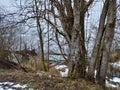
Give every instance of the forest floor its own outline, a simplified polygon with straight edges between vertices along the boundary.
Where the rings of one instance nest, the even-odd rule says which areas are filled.
[[[27,84],[27,87],[26,89],[15,89],[18,90],[30,90],[28,89],[27,88],[33,88],[33,90],[115,90],[113,89],[103,89],[98,85],[82,79],[79,79],[75,80],[77,79],[72,80],[74,79],[63,78],[59,76],[51,75],[49,75],[49,74],[42,71],[40,72],[39,70],[39,73],[33,72],[29,72],[27,73],[20,70],[15,70],[12,69],[8,70],[0,70],[0,82],[14,82],[23,84]]]

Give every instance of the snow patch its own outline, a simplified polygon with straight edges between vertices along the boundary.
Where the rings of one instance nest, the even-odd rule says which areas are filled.
[[[117,83],[120,83],[120,78],[116,77],[115,77],[112,79],[109,80]]]
[[[58,65],[54,67],[58,70],[63,69],[64,69],[64,71],[60,71],[61,78],[62,77],[68,77],[68,73],[69,71],[68,66],[64,65]]]
[[[117,88],[115,89],[119,90],[120,87],[118,83],[120,83],[120,78],[116,77],[112,78],[114,79],[110,79],[109,78],[110,82],[106,80],[106,87]],[[113,82],[115,83],[112,83]]]
[[[58,65],[54,67],[57,69],[69,68],[67,67],[69,66],[64,65]]]
[[[118,88],[117,85],[116,85],[109,83],[106,79],[106,85],[107,87]]]
[[[0,84],[9,85],[13,85],[15,83],[11,82],[3,82]]]
[[[94,73],[94,78],[96,78],[97,72],[97,70],[95,70]]]
[[[67,68],[66,67],[65,72],[60,71],[61,78],[62,77],[68,77],[68,75],[69,69]]]
[[[113,67],[120,67],[120,61],[113,63],[110,64],[113,65]]]
[[[18,88],[26,88],[27,87],[26,83],[25,85],[15,84],[17,85],[13,85],[13,87]]]
[[[23,85],[17,84],[13,82],[0,82],[0,90],[16,90],[12,88],[19,88],[24,89],[28,86],[25,84]],[[30,89],[29,88],[29,90],[30,90]],[[32,89],[31,88],[31,90],[32,90]]]

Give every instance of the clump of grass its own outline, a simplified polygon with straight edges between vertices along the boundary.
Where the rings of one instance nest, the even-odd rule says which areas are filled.
[[[83,90],[103,90],[102,87],[97,84],[93,83],[90,82],[83,79],[81,79],[77,82],[80,82],[80,85]]]
[[[119,61],[120,57],[120,49],[116,49],[116,50],[111,52],[110,55],[110,62],[114,63],[115,62]]]
[[[118,88],[106,87],[106,89],[104,90],[120,90],[120,88],[116,89]]]
[[[60,73],[58,69],[57,71],[57,69],[53,67],[49,69],[49,73],[56,76],[60,76]]]
[[[65,90],[66,88],[66,87],[65,83],[57,83],[54,88],[54,89],[61,90]]]
[[[88,82],[84,80],[79,80],[81,79],[77,80],[65,79],[60,82],[57,82],[53,90],[103,90],[102,87],[99,86],[99,85],[89,82]]]
[[[37,56],[30,56],[29,61],[26,63],[22,63],[24,67],[26,67],[32,70],[33,71],[37,71],[38,70],[43,71],[44,69],[43,64],[41,58],[41,56],[39,55]],[[46,65],[47,65],[47,64],[46,63]]]

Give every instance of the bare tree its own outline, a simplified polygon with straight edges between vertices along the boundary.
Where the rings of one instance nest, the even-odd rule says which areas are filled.
[[[97,80],[99,84],[104,84],[105,82],[106,75],[108,62],[109,60],[109,56],[110,50],[112,43],[112,42],[114,35],[115,23],[116,19],[115,21],[116,17],[116,0],[105,0],[105,1],[102,12],[99,25],[98,32],[97,34],[95,43],[91,58],[90,67],[89,65],[88,75],[90,79],[93,79],[94,75],[95,67],[97,67],[97,75],[96,80]]]
[[[72,78],[84,77],[85,76],[86,60],[85,58],[86,54],[85,44],[84,25],[84,20],[85,14],[87,10],[94,0],[90,0],[87,2],[83,1],[85,0],[78,1],[80,0],[68,0],[60,1],[54,0],[50,0],[51,2],[51,12],[52,12],[54,17],[60,20],[63,30],[63,32],[59,34],[62,34],[65,38],[68,43],[69,47],[69,57],[68,59],[70,64],[69,65],[70,70],[69,73],[69,77]],[[54,9],[56,8],[58,12],[59,13],[55,12],[54,12],[55,10]],[[60,33],[60,30],[58,28],[57,29]]]
[[[50,1],[44,0],[46,1],[39,0],[36,0],[32,1],[27,1],[25,2],[30,2],[25,5],[20,5],[21,9],[22,9],[19,16],[24,17],[19,23],[23,23],[29,24],[26,22],[30,21],[35,22],[27,26],[31,27],[35,27],[38,33],[40,45],[42,60],[45,72],[47,68],[45,64],[44,55],[44,49],[45,45],[44,36],[44,28],[47,22],[48,26],[48,39],[50,37],[49,33],[50,35],[51,30],[55,33],[54,34],[53,38],[56,38],[56,43],[57,43],[61,53],[63,53],[63,49],[61,37],[64,38],[65,42],[68,46],[69,51],[67,52],[68,54],[69,77],[72,78],[78,78],[82,77],[83,79],[87,74],[87,79],[88,78],[92,80],[94,79],[94,72],[96,68],[97,70],[97,76],[96,80],[97,80],[99,84],[104,84],[105,80],[109,56],[110,49],[114,35],[115,22],[116,14],[116,0],[106,0],[104,1],[101,15],[99,22],[98,32],[97,33],[94,47],[92,53],[89,68],[88,73],[86,74],[86,61],[87,63],[86,56],[86,49],[85,40],[86,42],[85,33],[85,23],[84,25],[85,19],[85,15],[87,11],[92,4],[96,0],[48,0]],[[48,3],[51,5],[48,7],[44,6],[43,1],[44,3]],[[50,29],[49,31],[49,28],[54,28],[52,29],[54,30]],[[49,42],[49,41],[49,39],[46,41]],[[48,17],[45,16],[48,15]],[[48,45],[49,47],[49,43],[48,43]],[[49,49],[48,52],[49,54]]]
[[[41,26],[40,18],[39,11],[39,5],[38,7],[39,2],[36,0],[35,1],[35,14],[36,18],[37,30],[39,34],[40,44],[41,50],[41,54],[43,65],[45,71],[47,71],[47,68],[45,64],[44,53],[44,47],[43,40],[43,36],[42,31],[43,33]]]

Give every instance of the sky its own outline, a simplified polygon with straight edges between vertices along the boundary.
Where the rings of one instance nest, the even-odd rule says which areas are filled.
[[[15,8],[13,7],[14,3],[15,0],[0,0],[0,8],[4,9],[6,11],[10,12],[14,12]],[[27,41],[26,43],[30,42],[31,38],[35,38],[37,39],[35,40],[38,41],[37,35],[36,38],[35,35],[33,36],[34,35],[30,35],[34,33],[30,33],[28,34],[27,32],[27,36],[28,38],[24,38],[25,35],[21,35],[22,39],[23,38]],[[37,43],[33,40],[34,41],[30,43],[34,43],[33,42]],[[32,29],[31,31],[33,31]],[[29,41],[28,39],[29,38]],[[26,40],[26,39],[27,39],[27,40]]]
[[[0,0],[0,6],[8,6],[6,7],[10,6],[11,2],[9,2],[14,0]]]
[[[13,11],[14,9],[12,6],[13,2],[15,1],[13,0],[0,0],[0,8],[2,8],[6,10],[7,9],[9,11]]]

